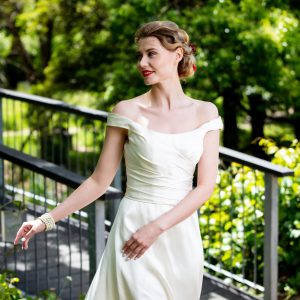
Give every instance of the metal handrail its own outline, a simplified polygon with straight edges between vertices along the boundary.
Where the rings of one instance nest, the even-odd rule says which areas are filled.
[[[220,155],[221,158],[231,162],[236,162],[263,172],[271,174],[278,177],[292,176],[294,175],[294,171],[290,169],[270,162],[250,155],[234,150],[224,147],[221,146],[219,151]]]
[[[77,188],[86,178],[76,173],[70,171],[62,167],[55,164],[29,155],[21,152],[9,147],[0,144],[0,158],[4,159],[40,174],[45,176],[49,178],[73,188]],[[123,193],[119,190],[111,186],[110,186],[100,199],[118,199]]]
[[[50,98],[19,92],[6,89],[0,88],[0,97],[4,97],[9,99],[18,100],[28,103],[37,105],[41,105],[50,108],[79,115],[88,117],[99,120],[106,121],[107,116],[107,112],[102,111],[94,109],[87,108],[85,107],[72,105],[62,101]]]

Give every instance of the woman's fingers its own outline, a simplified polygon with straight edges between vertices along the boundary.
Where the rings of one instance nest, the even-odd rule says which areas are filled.
[[[137,254],[134,258],[134,259],[138,259],[139,258],[144,254],[147,249],[148,248],[142,247],[141,247],[138,252]]]
[[[123,252],[123,256],[127,256],[128,259],[137,258],[141,256],[148,248],[144,243],[140,243],[134,240],[129,240],[125,245],[122,252]]]
[[[137,247],[134,252],[134,254],[133,252],[130,258],[130,259],[134,258],[132,259],[136,259],[138,258],[145,252],[147,248],[142,246],[138,247]]]
[[[129,258],[127,259],[132,259],[133,257],[137,255],[137,253],[139,253],[141,249],[145,248],[144,247],[137,244],[134,248],[134,245],[131,249],[130,247],[130,251],[127,256]]]
[[[22,243],[22,249],[27,250],[28,249],[28,245],[29,239],[26,239],[26,237],[24,237],[21,239]]]
[[[134,246],[135,240],[132,238],[128,240],[125,244],[122,251],[126,256],[127,254],[130,250],[132,246],[133,244]]]
[[[33,220],[35,221],[28,222],[24,222],[23,224],[17,233],[16,237],[14,241],[14,245],[17,245],[19,241],[20,237],[22,240],[22,249],[28,249],[28,244],[31,237],[40,232],[44,230],[45,230],[45,224],[40,220]]]
[[[37,232],[36,228],[33,225],[31,229],[22,239],[22,249],[26,249],[24,250],[28,249],[28,245],[30,238],[36,234]]]
[[[18,231],[14,241],[14,245],[17,245],[19,241],[20,238],[24,237],[25,234],[30,231],[30,230],[32,226],[32,225],[26,222],[24,222]]]

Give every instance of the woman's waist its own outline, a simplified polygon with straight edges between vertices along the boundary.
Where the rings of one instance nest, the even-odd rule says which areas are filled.
[[[127,186],[126,191],[124,197],[128,198],[132,200],[151,203],[155,204],[176,205],[180,201],[192,190],[192,186],[178,189],[180,188],[160,187],[161,188],[151,186],[135,187]]]

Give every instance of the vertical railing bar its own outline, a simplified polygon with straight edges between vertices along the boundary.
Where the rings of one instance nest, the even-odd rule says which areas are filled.
[[[219,205],[218,209],[219,217],[219,243],[220,241],[219,251],[218,260],[219,266],[221,269],[223,265],[222,258],[222,232],[223,234],[222,225],[222,212],[221,195],[221,190],[220,188],[218,192],[219,196]]]
[[[92,131],[93,144],[92,148],[93,154],[92,156],[93,166],[96,166],[97,157],[96,142],[96,126],[95,121],[93,122]]]
[[[5,120],[7,125],[9,121],[8,113],[9,111],[9,106],[8,108],[10,101],[7,100],[9,99],[6,99],[5,104],[5,109],[6,113],[5,114]],[[10,143],[9,127],[9,125],[6,129],[5,127],[6,135],[6,140],[5,145],[10,146],[11,146]]]
[[[79,211],[79,243],[80,259],[80,290],[82,294],[83,288],[83,277],[82,279],[83,266],[82,259],[83,261],[82,250],[82,217]]]
[[[0,203],[3,204],[4,204],[5,200],[5,173],[4,160],[2,159],[0,159],[0,176],[1,194]],[[3,97],[0,94],[0,144],[3,144],[3,128],[4,122],[3,124],[4,117],[3,112],[3,107],[5,102]],[[3,263],[5,267],[6,270],[7,268],[7,254],[6,256],[7,250],[7,244],[5,240],[4,243],[4,252]],[[7,110],[5,109],[4,109],[5,112]],[[7,106],[6,104],[5,107]]]
[[[16,118],[14,117],[13,120],[13,132],[11,133],[13,138],[13,141],[14,149],[16,149]],[[12,101],[13,107],[13,115],[15,116],[16,115],[15,108],[15,100]]]
[[[4,204],[5,200],[5,169],[4,160],[2,159],[0,159],[0,183],[1,193],[0,204]],[[3,113],[4,99],[0,94],[0,143],[2,146],[3,142],[3,124],[4,126],[3,119]],[[7,262],[6,255],[4,255],[3,263],[6,269],[7,269]],[[4,253],[6,253],[7,249],[6,242],[4,244]]]
[[[46,125],[47,123],[46,124],[47,113],[46,109],[42,112],[44,112],[44,121],[42,127],[43,125],[43,130],[42,128],[43,134],[43,153],[44,151],[43,156],[46,161],[47,159],[47,139],[49,139]]]
[[[230,199],[231,203],[230,212],[231,232],[231,236],[230,247],[231,247],[230,260],[231,273],[233,273],[233,260],[234,254],[233,239],[233,224],[234,206],[234,197],[233,190],[231,187],[231,192]],[[231,166],[228,170],[230,170],[230,180],[232,187],[234,184],[233,175],[233,171]]]
[[[76,118],[76,173],[82,174],[79,170],[79,138],[80,130],[78,125],[79,119],[80,118]]]
[[[277,300],[278,269],[278,253],[277,255],[278,242],[278,179],[276,176],[269,173],[265,173],[265,196],[264,215],[265,219],[264,242],[264,286],[265,290],[264,297],[265,300]]]
[[[208,244],[208,255],[207,257],[209,265],[211,262],[210,252],[211,238],[210,222],[210,206],[208,202],[208,207],[207,218],[208,234],[208,239],[209,237]]]
[[[38,267],[37,254],[37,237],[34,237],[34,254],[35,262],[34,264],[35,272],[36,290],[39,290],[39,281],[38,270],[37,265]],[[35,172],[32,172],[33,190],[33,200],[34,206],[33,204],[34,210],[34,215],[35,219],[37,218],[36,207],[36,184],[35,180],[36,180]]]
[[[60,292],[60,251],[59,234],[59,222],[56,227],[56,234],[57,252],[57,276],[58,278],[57,291]],[[59,182],[55,181],[55,192],[56,206],[58,206],[58,183]]]
[[[25,197],[25,192],[24,175],[24,169],[25,168],[21,167],[21,174],[22,190],[22,206],[24,207],[26,206]],[[27,293],[28,284],[27,267],[27,251],[23,251],[24,253],[24,257],[25,273],[24,275],[25,279],[26,291]]]
[[[71,215],[69,215],[68,218],[68,238],[69,256],[69,275],[72,279],[72,264],[71,247],[71,226],[70,221]],[[72,288],[71,281],[69,281],[69,299],[72,299]],[[68,186],[67,189],[68,194],[70,194],[70,190]]]
[[[4,245],[4,254],[5,252],[4,259],[4,263],[6,270],[7,268],[7,254],[6,256],[7,250],[7,243],[5,240]],[[4,173],[2,174],[5,174],[5,170],[3,167],[3,171]],[[5,192],[5,186],[3,186],[4,190],[4,194]],[[7,169],[9,169],[9,166],[7,166]],[[5,166],[4,162],[3,165],[4,166]],[[4,200],[5,202],[5,199]]]
[[[46,262],[46,286],[48,290],[49,288],[49,266],[48,249],[48,233],[46,232],[44,232],[45,239],[45,243],[46,247],[45,246]],[[44,212],[46,212],[48,211],[47,202],[47,179],[44,175],[43,177],[44,193]]]
[[[10,163],[11,167],[11,175],[12,185],[11,183],[12,189],[12,201],[15,201],[15,175],[14,177],[15,173],[15,168],[13,163]],[[16,273],[17,271],[17,252],[15,247],[14,249],[14,269]]]
[[[37,140],[36,147],[37,145],[36,150],[36,156],[39,157],[43,158],[42,148],[43,142],[43,137],[42,128],[40,124],[41,121],[39,120],[42,119],[37,117]],[[37,112],[41,114],[41,112],[37,111]],[[39,146],[39,150],[38,148]]]
[[[63,131],[63,117],[62,119],[63,112],[59,112],[59,123],[58,127],[59,139],[59,165],[62,166],[63,164],[63,137],[62,139]]]
[[[51,161],[54,163],[56,163],[55,158],[55,123],[54,112],[51,116],[49,124],[49,132],[52,137],[50,142],[49,140],[49,144],[51,144]]]
[[[31,138],[33,138],[33,142],[35,140],[36,130],[34,130],[36,129],[32,130],[32,135],[29,140],[29,155],[33,156],[32,155],[32,151]],[[30,112],[30,108],[31,106],[30,104],[26,104],[28,109],[27,113],[28,112]],[[29,125],[29,130],[31,130],[30,125],[31,124],[27,124]],[[28,113],[27,114],[28,116]]]
[[[23,126],[23,121],[22,104],[23,104],[20,100],[19,102],[19,111],[20,115],[19,126],[20,126],[18,132],[20,132],[20,136],[19,141],[20,145],[19,149],[21,149],[18,151],[22,151],[22,148],[23,136],[26,136],[22,133],[24,133]]]
[[[70,160],[71,148],[72,148],[70,144],[71,139],[71,135],[69,130],[70,122],[70,114],[66,114],[66,135],[67,143],[66,160],[66,168],[69,169],[70,169]]]
[[[242,275],[244,279],[245,277],[245,171],[244,166],[241,167],[242,171],[242,206],[243,210],[242,217],[243,238],[242,243]]]
[[[87,154],[88,156],[87,149],[87,131],[88,125],[86,124],[85,123],[83,128],[84,132],[84,147],[83,160],[84,168],[83,168],[84,170],[83,175],[86,176],[87,174]]]
[[[253,280],[254,284],[257,284],[257,210],[257,202],[258,190],[259,192],[257,185],[257,171],[255,170],[253,170],[254,174],[255,190],[254,198],[255,196],[254,203],[254,248],[253,267],[253,273],[254,275]]]
[[[108,195],[105,196],[105,201],[98,199],[95,202],[95,229],[96,259],[96,265],[99,265],[102,256],[105,248],[105,236],[104,234],[105,230],[105,226],[104,222],[105,218],[105,202],[110,200]]]

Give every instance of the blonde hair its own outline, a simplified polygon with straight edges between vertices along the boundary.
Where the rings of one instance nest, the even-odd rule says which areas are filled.
[[[137,43],[140,39],[148,37],[154,37],[158,38],[162,45],[168,50],[173,51],[179,47],[183,48],[183,56],[181,60],[178,65],[178,74],[180,79],[185,79],[192,76],[195,72],[196,60],[194,54],[194,49],[190,46],[189,41],[190,40],[188,34],[175,23],[171,21],[153,21],[144,24],[136,31],[135,36],[135,43]]]

